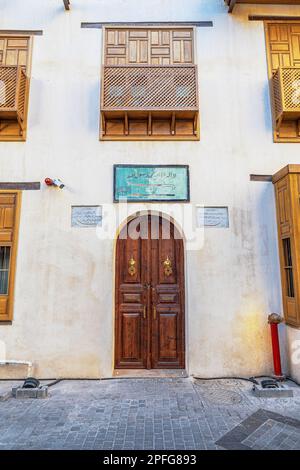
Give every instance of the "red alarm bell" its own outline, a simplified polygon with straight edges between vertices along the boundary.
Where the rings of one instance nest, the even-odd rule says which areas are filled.
[[[54,185],[54,181],[50,178],[49,177],[45,178],[45,184],[48,186],[52,186]]]

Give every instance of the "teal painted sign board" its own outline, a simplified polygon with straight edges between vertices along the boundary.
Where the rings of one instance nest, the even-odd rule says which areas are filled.
[[[120,202],[124,201],[131,202],[143,202],[147,201],[154,202],[160,202],[164,201],[175,202],[190,202],[189,167],[186,165],[114,165],[114,202]]]

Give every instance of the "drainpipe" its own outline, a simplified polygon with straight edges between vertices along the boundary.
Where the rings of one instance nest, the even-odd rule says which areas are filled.
[[[30,377],[31,375],[33,364],[31,361],[13,360],[3,360],[5,361],[0,361],[0,366],[5,365],[27,365],[28,367],[28,371],[27,376]]]
[[[278,326],[283,320],[281,316],[275,313],[273,313],[268,316],[268,323],[270,324],[271,334],[272,345],[273,357],[274,371],[274,375],[277,380],[284,380],[285,378],[282,373],[281,362],[280,347],[279,343]]]

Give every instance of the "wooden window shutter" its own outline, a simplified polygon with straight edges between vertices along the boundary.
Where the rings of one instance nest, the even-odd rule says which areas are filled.
[[[19,221],[20,201],[21,194],[20,192],[0,191],[0,321],[11,321],[13,314],[13,300],[16,257]]]
[[[131,28],[127,29],[105,28],[105,65],[128,65],[132,64],[159,65],[194,64],[193,41],[194,34],[193,29],[174,29],[170,28],[156,29],[152,29]]]

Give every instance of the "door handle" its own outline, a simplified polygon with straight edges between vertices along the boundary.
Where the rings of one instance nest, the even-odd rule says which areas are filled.
[[[146,304],[143,309],[143,318],[146,319]]]
[[[153,319],[156,320],[157,311],[156,310],[156,306],[153,306]]]

